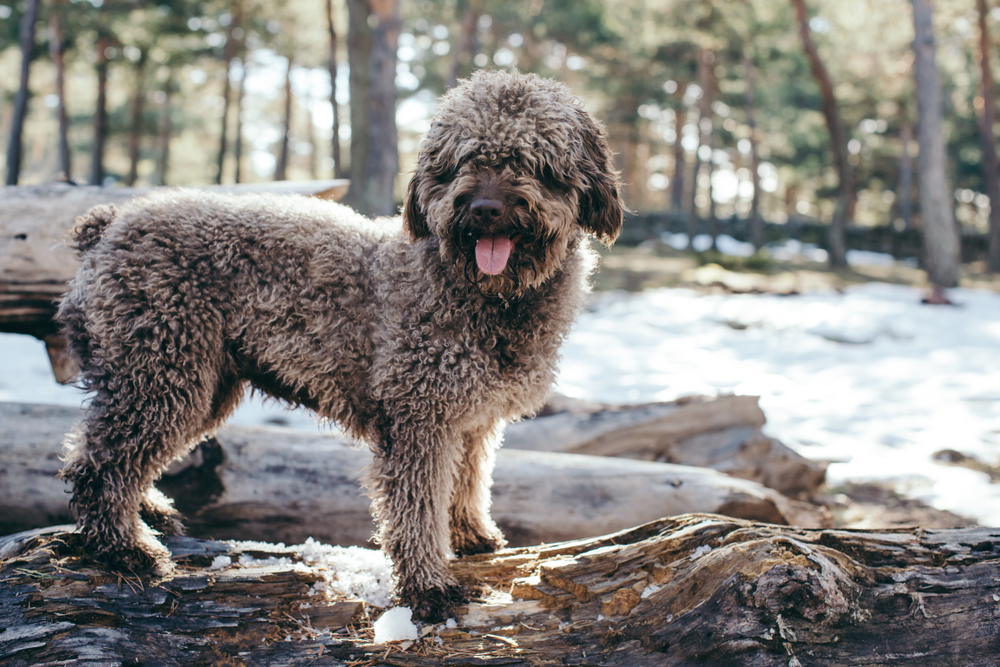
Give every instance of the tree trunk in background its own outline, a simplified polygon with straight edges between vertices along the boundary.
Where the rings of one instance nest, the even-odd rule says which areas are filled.
[[[465,74],[474,54],[475,38],[481,11],[481,0],[467,0],[467,2],[458,4],[460,9],[465,4],[460,23],[460,29],[452,59],[448,83],[449,88],[455,87],[459,78]]]
[[[701,115],[697,112],[697,119],[695,125],[698,142],[695,148],[693,159],[693,164],[691,174],[691,183],[689,193],[689,206],[688,204],[689,216],[687,230],[689,241],[688,250],[693,250],[693,241],[699,230],[699,213],[697,203],[697,197],[699,185],[699,176],[701,169],[700,149],[702,145],[702,134],[700,129]]]
[[[286,180],[289,155],[289,148],[290,130],[292,107],[292,96],[291,75],[293,64],[292,58],[289,55],[285,85],[285,102],[284,107],[283,130],[275,173],[274,180],[279,181]]]
[[[763,220],[759,212],[760,190],[760,179],[759,174],[760,160],[758,151],[756,123],[755,118],[755,94],[752,57],[749,48],[743,54],[743,63],[745,79],[745,119],[750,131],[749,137],[750,147],[750,166],[752,189],[751,207],[749,217],[749,231],[750,241],[758,251],[765,244]]]
[[[237,93],[236,128],[234,143],[234,158],[235,164],[234,183],[241,183],[242,172],[241,168],[243,135],[242,129],[243,125],[242,118],[242,113],[245,91],[245,82],[247,74],[247,64],[244,49],[244,55],[241,70],[241,77]]]
[[[900,131],[901,151],[899,179],[899,211],[905,229],[912,229],[912,188],[913,162],[911,148],[913,137],[913,128],[910,119],[906,118],[903,122]]]
[[[399,0],[348,0],[349,16],[348,46],[350,70],[351,112],[352,137],[351,144],[350,189],[344,201],[366,215],[395,215],[394,181],[399,169],[395,113],[396,97],[395,82],[397,45],[400,28]]]
[[[919,191],[925,256],[929,280],[938,290],[957,286],[959,275],[959,239],[953,215],[951,192],[946,175],[946,156],[942,125],[942,98],[935,62],[936,49],[932,21],[932,9],[928,0],[912,0],[915,29],[914,51],[918,112],[919,176]]]
[[[333,178],[342,178],[344,174],[341,156],[339,106],[337,100],[337,48],[338,40],[334,21],[333,0],[326,0],[326,9],[329,37],[329,53],[328,64],[331,80],[331,100],[333,117],[332,126],[332,140]]]
[[[170,137],[172,132],[171,113],[171,100],[174,84],[173,73],[171,70],[163,87],[164,99],[161,109],[157,145],[157,157],[155,185],[166,185],[166,178],[168,166]]]
[[[230,22],[227,28],[227,35],[223,55],[225,70],[225,76],[222,93],[223,97],[223,108],[221,117],[220,140],[216,164],[217,168],[215,179],[215,184],[221,184],[227,147],[227,132],[231,98],[231,85],[230,76],[232,72],[232,65],[235,58],[239,40],[234,33],[241,23],[241,10],[238,0],[233,0],[230,4]]]
[[[65,56],[66,46],[64,41],[63,18],[64,0],[57,0],[52,6],[50,22],[50,28],[52,35],[50,43],[50,53],[56,68],[56,77],[55,81],[58,104],[57,110],[59,126],[58,148],[60,171],[66,181],[72,181],[71,153],[68,140],[69,123],[66,104],[65,87]]]
[[[855,192],[854,175],[848,157],[847,140],[843,130],[832,83],[827,70],[810,35],[809,18],[803,0],[790,0],[797,17],[800,35],[805,53],[810,62],[811,68],[820,90],[822,110],[829,134],[834,165],[838,174],[839,192],[833,216],[828,230],[827,241],[830,266],[835,267],[846,267],[846,255],[845,228],[849,216],[854,207]]]
[[[143,110],[145,97],[144,74],[147,57],[147,51],[142,49],[138,60],[135,65],[135,88],[132,105],[132,113],[129,138],[130,171],[125,183],[130,187],[134,185],[138,176],[138,164],[140,157],[140,150],[142,131]]]
[[[670,185],[671,209],[678,213],[682,213],[684,208],[684,194],[685,182],[686,156],[682,142],[682,133],[686,115],[682,102],[675,108],[675,126],[676,136],[673,149],[674,169],[672,181]],[[678,91],[683,89],[678,85]]]
[[[96,67],[98,82],[98,89],[94,121],[91,170],[89,182],[92,185],[101,185],[104,178],[103,159],[107,128],[106,94],[108,65],[107,50],[110,46],[110,39],[108,35],[99,33],[97,44],[97,63]]]
[[[989,59],[990,49],[990,39],[987,22],[986,0],[977,0],[980,34],[981,93],[982,105],[979,116],[979,125],[983,158],[982,165],[983,177],[986,193],[990,200],[989,230],[989,244],[986,263],[987,272],[1000,273],[1000,171],[995,144],[996,138],[993,130],[996,117],[996,104],[994,80]]]
[[[715,199],[714,201],[714,186],[712,181],[714,174],[714,157],[716,138],[714,127],[710,129],[707,146],[712,150],[707,165],[708,186],[707,191],[709,204],[708,219],[708,232],[712,240],[712,249],[717,251],[718,221]]]
[[[14,103],[14,109],[8,142],[6,160],[7,169],[6,180],[6,185],[16,185],[18,181],[22,158],[23,125],[27,112],[28,102],[30,94],[29,83],[30,67],[32,52],[35,40],[35,26],[37,21],[39,9],[39,0],[26,0],[25,12],[20,25],[20,32],[21,66],[19,87]]]

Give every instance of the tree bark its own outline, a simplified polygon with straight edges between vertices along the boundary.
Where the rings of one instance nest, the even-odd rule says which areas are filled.
[[[65,56],[66,46],[64,37],[63,16],[65,5],[64,0],[58,0],[53,3],[50,25],[52,36],[50,43],[50,51],[56,70],[56,93],[58,97],[58,106],[57,111],[59,127],[58,149],[60,170],[63,176],[62,180],[72,181],[72,161],[68,138],[69,127],[65,91]]]
[[[831,152],[839,183],[838,197],[828,231],[827,238],[830,265],[835,268],[846,267],[846,246],[845,233],[847,221],[854,207],[855,191],[855,182],[854,175],[848,156],[847,139],[843,129],[838,106],[830,76],[811,37],[809,26],[809,17],[803,0],[791,0],[797,19],[799,31],[805,53],[810,63],[813,74],[819,87],[821,99],[821,107],[830,138]]]
[[[932,10],[929,0],[912,0],[915,29],[914,52],[918,110],[919,176],[919,189],[925,256],[929,280],[939,290],[957,286],[959,277],[959,239],[953,215],[951,191],[947,180],[945,143],[942,126],[943,107],[935,60],[936,49],[932,21]]]
[[[134,74],[135,78],[135,89],[133,94],[131,124],[130,122],[129,145],[130,169],[126,182],[126,186],[133,187],[138,177],[138,166],[140,155],[145,95],[144,75],[147,58],[147,49],[142,49],[139,58],[135,64]]]
[[[288,60],[284,90],[285,95],[284,102],[283,128],[274,178],[277,181],[283,181],[287,179],[287,170],[289,158],[289,144],[293,96],[292,92],[291,77],[293,66],[292,56],[288,56]]]
[[[173,70],[168,74],[162,90],[164,95],[160,113],[157,141],[157,155],[156,172],[154,183],[161,186],[166,185],[169,160],[170,139],[172,134],[171,109],[171,101],[174,85]]]
[[[337,99],[337,72],[338,68],[337,53],[338,38],[334,21],[333,0],[326,0],[326,10],[329,38],[329,53],[328,64],[331,80],[331,101],[333,117],[332,124],[332,137],[331,142],[333,165],[333,178],[343,178],[344,173],[341,155],[339,105]]]
[[[24,13],[19,29],[19,39],[21,54],[21,63],[19,87],[14,102],[14,108],[8,141],[6,160],[7,170],[6,185],[16,185],[19,179],[22,157],[23,127],[27,113],[30,94],[30,67],[35,40],[35,27],[37,22],[40,0],[26,0]]]
[[[96,45],[97,53],[96,68],[98,88],[93,128],[93,139],[91,169],[89,184],[98,186],[103,185],[104,175],[104,166],[103,161],[107,130],[107,121],[106,98],[108,63],[107,51],[111,44],[111,38],[100,28]]]
[[[979,112],[979,126],[983,159],[982,164],[982,173],[985,192],[990,200],[989,231],[989,243],[986,262],[987,272],[1000,273],[1000,166],[997,155],[994,128],[996,120],[996,94],[992,69],[990,62],[990,37],[988,27],[986,0],[977,0],[980,36],[981,93],[982,106],[976,105]]]
[[[460,22],[459,32],[452,57],[448,83],[449,88],[455,87],[459,78],[463,76],[472,60],[474,54],[476,33],[479,19],[482,13],[481,0],[467,0]]]
[[[352,137],[350,174],[351,188],[345,201],[364,215],[395,215],[394,181],[399,169],[395,115],[396,93],[395,89],[396,55],[400,25],[399,0],[348,0],[349,16],[348,47],[350,67]]]
[[[746,122],[749,129],[751,183],[753,188],[749,218],[750,241],[756,250],[760,250],[765,243],[763,220],[759,212],[760,202],[760,179],[759,175],[760,161],[758,149],[758,136],[755,115],[755,90],[753,72],[753,62],[750,47],[744,50],[743,63],[745,82],[745,106]]]
[[[907,118],[903,121],[900,131],[901,152],[899,174],[899,209],[904,229],[911,229],[913,225],[912,216],[912,190],[913,162],[911,148],[913,137],[913,129],[911,121]]]
[[[234,34],[235,30],[241,26],[241,8],[238,0],[231,0],[230,5],[230,22],[227,28],[227,35],[223,53],[225,76],[223,88],[223,107],[221,119],[219,151],[217,155],[215,183],[221,185],[227,147],[227,139],[228,119],[230,110],[232,85],[230,79],[232,67],[240,40]]]
[[[234,177],[234,183],[238,184],[242,182],[242,161],[243,139],[243,128],[242,115],[245,93],[245,84],[247,73],[247,63],[244,50],[244,57],[242,61],[241,74],[237,95],[236,122],[236,130],[234,140],[234,160],[235,164]]]
[[[678,667],[695,664],[756,667],[874,665],[905,664],[909,667],[985,667],[995,665],[1000,646],[995,626],[1000,587],[1000,528],[858,531],[793,529],[707,515],[686,515],[654,521],[600,538],[524,547],[455,559],[450,567],[461,582],[481,594],[455,611],[455,628],[426,626],[417,641],[373,645],[371,621],[380,610],[331,589],[336,576],[318,548],[168,538],[178,575],[161,582],[114,576],[90,564],[76,534],[55,530],[10,536],[0,541],[0,626],[0,658],[14,667],[89,659],[147,664],[361,664],[412,667],[563,664],[610,667]]]
[[[685,117],[685,112],[682,101],[675,106],[675,122],[676,136],[673,148],[674,165],[673,178],[670,185],[671,209],[678,213],[684,213],[684,199],[686,160],[686,156],[682,142],[682,134]],[[682,90],[679,85],[678,91]]]

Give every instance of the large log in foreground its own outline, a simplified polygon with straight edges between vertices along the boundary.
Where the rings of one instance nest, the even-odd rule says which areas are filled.
[[[65,291],[66,282],[75,275],[78,264],[77,257],[62,243],[77,217],[97,204],[120,204],[151,189],[68,185],[62,182],[36,186],[14,186],[0,187],[0,331],[30,334],[43,339],[57,332],[51,318],[54,313],[53,300]],[[291,194],[304,194],[329,199],[338,199],[346,193],[348,181],[342,180],[299,181],[206,187],[201,189],[242,193],[273,192]]]
[[[391,665],[403,667],[517,665],[655,666],[842,667],[848,666],[993,667],[1000,652],[1000,528],[914,531],[799,530],[704,515],[685,515],[589,540],[520,548],[456,560],[452,567],[463,582],[481,588],[480,599],[458,610],[455,624],[424,627],[416,641],[374,645],[371,622],[380,612],[352,598],[328,592],[346,564],[331,570],[312,547],[300,549],[176,538],[169,541],[180,574],[159,583],[108,575],[82,560],[76,534],[59,532],[14,536],[0,542],[0,661],[13,666],[100,662],[104,664]],[[235,563],[243,556],[244,566],[220,566],[220,555]]]
[[[372,455],[367,449],[338,438],[290,430],[228,426],[215,439],[202,444],[188,460],[171,471],[157,486],[174,499],[192,535],[231,539],[252,539],[298,543],[309,537],[337,544],[366,544],[374,531],[368,500],[362,493],[360,478]],[[704,511],[782,524],[818,526],[826,519],[821,511],[752,482],[693,467],[621,459],[501,449],[494,476],[493,514],[512,544],[523,545],[599,535],[667,515]],[[67,487],[55,477],[60,467],[60,441],[83,416],[77,407],[0,403],[0,493],[0,534],[69,521]]]

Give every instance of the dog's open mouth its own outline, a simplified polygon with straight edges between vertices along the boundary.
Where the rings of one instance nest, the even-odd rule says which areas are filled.
[[[510,237],[502,234],[494,234],[481,236],[476,244],[475,254],[478,267],[484,274],[492,276],[501,274],[504,270],[511,255],[514,244]]]

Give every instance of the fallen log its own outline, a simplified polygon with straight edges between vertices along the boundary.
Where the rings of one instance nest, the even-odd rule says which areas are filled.
[[[47,341],[57,333],[52,318],[55,307],[53,301],[63,293],[67,281],[75,275],[79,261],[63,242],[76,217],[97,204],[122,203],[151,189],[86,186],[76,186],[63,183],[52,183],[38,186],[0,186],[0,332],[26,333]],[[201,189],[242,193],[270,192],[308,195],[337,200],[347,192],[348,180],[327,180],[323,181],[293,181],[223,186],[209,186]]]
[[[755,481],[791,497],[813,495],[825,480],[826,464],[804,458],[778,441],[763,434],[762,429],[766,420],[755,396],[727,395],[715,397],[695,396],[669,402],[634,405],[613,405],[586,402],[554,394],[537,418],[509,425],[504,439],[508,447],[526,450],[623,457],[711,468],[733,476]]]
[[[361,494],[360,479],[372,453],[344,439],[284,429],[229,426],[213,440],[203,443],[186,461],[172,468],[157,486],[174,499],[192,535],[302,543],[308,537],[338,544],[366,544],[374,531],[367,498]],[[512,544],[520,545],[579,538],[606,533],[666,515],[705,511],[780,524],[811,526],[825,525],[826,513],[751,482],[701,468],[631,460],[501,449],[494,474],[493,515]],[[69,521],[67,487],[54,476],[60,468],[60,442],[82,417],[80,409],[58,406],[0,403],[0,509],[0,534]]]
[[[0,662],[14,666],[101,660],[103,664],[388,665],[403,667],[514,665],[559,665],[666,667],[696,664],[757,667],[831,667],[905,664],[909,667],[983,667],[995,665],[1000,649],[1000,528],[904,531],[801,530],[704,515],[688,515],[656,521],[601,538],[513,549],[455,560],[452,569],[465,584],[479,588],[479,598],[458,610],[454,623],[418,628],[417,639],[374,645],[372,621],[381,610],[340,591],[344,579],[360,576],[354,562],[370,560],[360,554],[334,561],[331,550],[312,544],[289,548],[262,544],[208,542],[179,537],[168,541],[180,574],[163,582],[113,576],[93,567],[81,552],[76,535],[58,529],[0,538]]]

